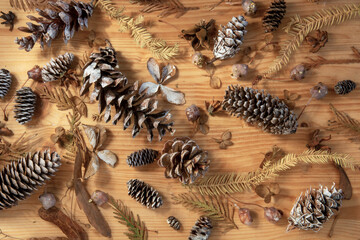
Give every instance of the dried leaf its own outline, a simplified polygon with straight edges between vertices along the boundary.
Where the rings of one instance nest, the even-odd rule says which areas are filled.
[[[223,139],[221,140],[230,140],[232,136],[231,132],[228,130],[223,133],[221,138]]]
[[[99,141],[99,129],[95,126],[88,125],[82,124],[82,126],[87,137],[91,146],[92,146],[92,150],[95,151],[97,148]]]
[[[176,72],[176,68],[175,66],[171,64],[168,64],[162,68],[162,70],[160,84],[164,84],[167,80],[174,76],[175,76]]]
[[[100,149],[103,145],[105,142],[107,138],[107,132],[106,128],[100,125],[99,127],[99,125],[95,127],[99,128],[98,129],[99,136],[98,140],[97,149]]]
[[[233,144],[233,142],[229,140],[225,140],[222,142],[226,145],[224,146],[232,146]]]
[[[72,100],[76,106],[77,109],[79,113],[83,116],[87,117],[87,107],[84,101],[79,98],[78,96],[74,96],[73,95]]]
[[[219,146],[221,150],[222,149],[226,149],[228,147],[226,145],[222,140]]]
[[[199,129],[202,134],[207,135],[209,131],[209,126],[205,124],[201,124],[200,126],[199,124]]]
[[[186,102],[185,98],[185,94],[179,91],[177,91],[171,88],[161,85],[160,86],[160,87],[163,97],[165,97],[168,102],[173,104],[180,105],[185,104]]]
[[[280,187],[278,183],[270,183],[268,187],[269,187],[269,191],[274,194],[274,195],[279,194],[280,190]]]
[[[336,164],[335,165],[339,171],[340,175],[339,185],[339,189],[343,189],[342,190],[344,196],[344,199],[349,200],[352,198],[352,186],[350,181],[344,169],[340,166]]]
[[[147,64],[147,68],[150,74],[156,82],[156,83],[160,84],[160,68],[158,62],[153,58],[149,58]]]
[[[255,187],[255,191],[258,196],[262,198],[265,198],[270,192],[268,187],[262,184],[260,185],[259,185]]]
[[[223,142],[223,141],[224,140],[220,139],[213,138],[213,139],[216,143],[220,143],[219,144]]]
[[[146,96],[150,97],[154,95],[159,91],[160,85],[155,83],[150,82],[147,82],[143,83],[140,87],[139,92],[141,93],[146,90]]]
[[[264,202],[266,203],[270,203],[271,201],[272,193],[268,193],[264,198]]]
[[[97,156],[106,163],[112,166],[113,168],[114,166],[115,165],[117,161],[117,157],[114,153],[109,150],[102,150],[97,152]]]
[[[220,89],[222,85],[222,82],[220,78],[216,76],[211,76],[210,79],[210,86],[215,89]]]
[[[93,153],[90,161],[86,169],[85,168],[85,173],[84,178],[87,179],[95,174],[99,169],[99,160],[98,156],[94,153]]]
[[[8,129],[10,128],[5,127],[1,127],[0,130],[0,136],[10,136],[14,135],[12,131],[13,130]]]

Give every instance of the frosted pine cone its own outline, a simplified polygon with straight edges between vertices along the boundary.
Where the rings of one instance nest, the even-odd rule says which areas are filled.
[[[21,49],[25,49],[26,52],[31,51],[38,40],[42,49],[46,43],[49,47],[53,39],[57,38],[59,35],[63,35],[64,41],[66,43],[73,37],[74,33],[80,29],[83,30],[84,27],[88,28],[88,19],[93,15],[93,7],[92,3],[88,3],[71,1],[71,4],[61,0],[58,0],[53,2],[49,1],[49,4],[56,10],[48,9],[43,10],[37,9],[36,10],[41,17],[28,16],[29,19],[40,24],[39,25],[28,22],[26,27],[20,27],[19,30],[24,32],[31,33],[32,35],[20,38],[16,38],[15,43],[19,44]]]
[[[207,216],[204,216],[200,217],[192,228],[188,240],[207,240],[209,237],[211,233],[211,231],[213,227],[210,218],[206,217]]]
[[[36,95],[32,90],[32,89],[28,87],[24,87],[16,91],[16,97],[15,102],[17,103],[14,110],[16,119],[20,124],[24,124],[30,121],[31,121],[32,118],[34,114],[36,106]]]
[[[198,177],[203,176],[207,172],[210,165],[210,161],[208,158],[208,153],[200,148],[196,143],[196,142],[186,137],[181,138],[176,138],[170,141],[166,142],[162,151],[162,155],[158,161],[158,163],[161,167],[165,167],[165,178],[179,178],[180,182],[184,184],[193,183]]]
[[[74,59],[74,54],[68,52],[63,55],[59,55],[58,57],[54,59],[52,57],[51,61],[42,68],[41,73],[42,80],[45,82],[49,82],[53,81],[58,80],[67,72]]]
[[[243,37],[247,32],[245,29],[248,24],[243,16],[239,16],[237,17],[233,17],[231,21],[225,26],[221,26],[221,30],[218,30],[218,35],[215,41],[213,52],[214,57],[213,61],[217,59],[225,60],[225,59],[234,57],[240,50],[240,46],[243,42]]]
[[[280,25],[282,20],[285,15],[286,11],[286,2],[283,0],[274,0],[266,11],[262,21],[266,33],[269,32],[275,31],[279,26]]]
[[[128,195],[130,196],[138,202],[147,207],[148,208],[153,208],[151,209],[159,208],[163,203],[162,198],[157,191],[144,182],[140,180],[136,179],[132,179],[127,182],[128,191]]]
[[[37,152],[34,154],[29,153],[24,157],[16,161],[14,161],[4,167],[0,175],[0,210],[16,206],[19,200],[23,200],[33,193],[38,187],[44,184],[45,180],[49,180],[51,175],[52,177],[57,170],[57,168],[61,165],[60,161],[60,157],[57,153],[47,150],[43,152]]]
[[[127,160],[127,164],[130,166],[134,167],[141,166],[153,163],[157,156],[158,156],[159,152],[155,150],[146,148],[132,153],[132,154],[128,156]]]
[[[232,115],[243,118],[247,123],[261,127],[263,131],[269,132],[273,134],[292,134],[296,132],[298,124],[296,115],[290,110],[286,104],[277,97],[272,97],[270,94],[263,91],[259,91],[248,87],[234,86],[230,85],[226,91],[223,102],[223,109],[230,113]]]
[[[180,223],[177,218],[173,217],[175,216],[170,216],[169,218],[168,216],[167,222],[169,225],[171,227],[176,230],[179,230],[180,228]]]
[[[4,98],[7,94],[10,88],[12,81],[11,75],[9,71],[5,69],[0,69],[0,98]]]
[[[356,83],[354,81],[350,80],[344,80],[337,83],[334,88],[335,93],[340,95],[344,95],[349,93],[355,89],[356,87]]]

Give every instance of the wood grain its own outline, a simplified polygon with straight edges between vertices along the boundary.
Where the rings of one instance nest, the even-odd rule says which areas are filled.
[[[317,128],[325,128],[331,116],[328,104],[333,103],[336,108],[349,114],[356,119],[360,120],[359,89],[346,96],[336,96],[332,90],[323,100],[314,100],[306,110],[300,121],[308,123],[309,127],[300,127],[295,135],[287,136],[273,136],[262,132],[255,128],[247,126],[240,120],[223,115],[209,117],[210,133],[206,136],[200,134],[192,135],[192,126],[185,118],[185,108],[193,103],[203,107],[205,100],[221,99],[228,84],[242,84],[250,87],[252,78],[259,71],[265,70],[276,55],[268,53],[257,59],[250,67],[250,78],[239,81],[230,78],[231,65],[240,61],[240,56],[215,64],[219,67],[215,74],[222,79],[223,87],[217,90],[211,89],[205,72],[192,65],[190,61],[192,51],[187,42],[178,38],[179,30],[192,26],[203,18],[207,20],[214,18],[217,24],[226,24],[234,15],[243,14],[242,6],[229,6],[224,3],[209,13],[209,6],[218,0],[181,0],[186,7],[200,6],[201,10],[188,12],[178,20],[171,16],[163,20],[173,25],[158,22],[157,13],[144,15],[152,27],[148,29],[157,37],[165,39],[169,44],[181,43],[181,55],[172,62],[179,68],[179,75],[172,81],[168,83],[169,87],[177,88],[186,94],[187,103],[182,106],[171,106],[177,130],[175,136],[192,136],[198,143],[202,148],[208,151],[212,162],[208,174],[237,171],[242,172],[255,170],[261,162],[264,154],[275,144],[287,151],[299,153],[303,151],[312,131]],[[158,231],[158,233],[150,232],[150,239],[186,239],[199,214],[187,210],[181,206],[171,204],[171,194],[187,192],[177,180],[164,179],[163,169],[154,164],[147,167],[131,168],[126,165],[126,157],[132,152],[145,147],[161,149],[165,141],[171,139],[169,135],[161,142],[148,143],[144,132],[132,140],[130,130],[124,132],[121,126],[105,124],[110,133],[106,148],[116,152],[120,160],[115,168],[102,164],[99,172],[86,183],[89,192],[100,189],[123,201],[135,214],[139,214],[150,230]],[[116,22],[111,22],[105,14],[98,9],[89,23],[90,29],[76,34],[66,47],[61,40],[54,41],[51,48],[47,48],[42,52],[37,45],[30,53],[18,50],[14,38],[25,34],[15,29],[26,24],[28,13],[13,10],[7,0],[1,0],[0,10],[5,11],[11,10],[18,16],[14,31],[10,32],[1,24],[0,29],[0,68],[7,68],[14,75],[14,82],[8,95],[0,104],[2,108],[10,101],[15,92],[27,79],[26,72],[36,64],[42,66],[52,58],[69,51],[80,57],[85,51],[89,51],[86,38],[90,30],[97,32],[99,36],[110,39],[118,54],[120,70],[132,81],[153,81],[146,69],[146,62],[150,55],[148,51],[138,47],[128,33],[120,33]],[[284,232],[287,224],[286,218],[297,196],[311,186],[315,187],[319,184],[328,185],[339,181],[338,173],[333,164],[319,166],[299,166],[285,173],[273,180],[280,184],[281,192],[270,205],[284,210],[285,218],[275,225],[267,222],[257,208],[251,208],[256,213],[254,226],[248,227],[239,224],[240,229],[230,231],[225,234],[215,229],[210,239],[326,239],[332,220],[318,233],[303,231]],[[0,229],[7,234],[18,238],[63,236],[61,231],[51,224],[40,219],[37,214],[40,204],[37,199],[44,189],[42,189],[16,207],[0,212]],[[337,81],[349,79],[359,82],[360,64],[323,66],[310,72],[303,81],[297,82],[288,80],[263,82],[256,87],[266,89],[272,94],[282,97],[284,88],[302,95],[295,110],[298,114],[309,97],[309,89],[318,82],[324,82],[331,90]],[[38,133],[43,139],[43,146],[54,148],[49,137],[57,126],[67,127],[66,112],[59,112],[55,106],[46,101],[42,101],[36,118],[25,126],[21,126],[14,120],[12,110],[7,126],[15,132],[15,136],[6,139],[12,142],[23,133]],[[344,202],[334,233],[333,239],[359,239],[360,217],[360,173],[347,170],[354,189],[352,199]],[[328,29],[330,41],[317,54],[327,58],[343,58],[351,55],[350,46],[359,47],[360,27],[359,18]],[[127,196],[126,182],[132,178],[142,179],[160,191],[164,197],[164,206],[156,210],[147,209]],[[311,3],[305,0],[290,0],[284,23],[295,14],[306,16],[317,10],[343,3],[339,0],[330,0],[317,4]],[[73,163],[64,163],[54,179],[47,184],[47,191],[52,192],[60,199],[66,192],[66,184],[72,179]],[[244,46],[251,46],[262,39],[261,15],[269,4],[270,0],[256,0],[259,4],[259,12],[256,18],[248,18],[249,24]],[[105,239],[89,225],[86,217],[76,205],[74,193],[70,191],[62,201],[68,212],[72,209],[74,216],[87,231],[91,239]],[[335,152],[351,154],[355,158],[360,160],[358,144],[351,143],[344,134],[333,134],[329,144]],[[101,209],[112,230],[113,239],[128,239],[123,233],[127,229],[115,220],[110,206]],[[301,62],[310,55],[308,46],[302,45],[293,57],[287,69],[277,76],[287,78],[291,67]],[[211,138],[218,138],[227,128],[232,131],[234,145],[222,151]],[[175,215],[182,223],[183,229],[177,233],[167,225],[166,220],[169,215]],[[234,195],[241,200],[264,204],[253,192]],[[117,5],[125,4],[127,14],[137,13],[142,7],[132,5],[125,1],[117,0]],[[89,117],[81,121],[92,125],[91,115],[97,112],[97,104],[89,105]],[[287,37],[282,31],[278,31],[275,37],[277,41],[284,41]],[[38,84],[29,80],[26,85],[35,88]],[[204,51],[205,55],[212,56],[211,51]],[[350,0],[348,2],[359,3],[359,1]],[[8,109],[13,110],[12,102]]]

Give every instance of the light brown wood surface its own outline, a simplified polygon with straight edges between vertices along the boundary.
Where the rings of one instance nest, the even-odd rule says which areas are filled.
[[[240,81],[230,78],[232,64],[239,62],[240,56],[221,62],[216,62],[217,70],[215,75],[222,79],[223,88],[215,90],[210,87],[206,72],[193,66],[190,61],[192,51],[186,41],[178,38],[179,30],[192,26],[200,20],[214,18],[217,24],[225,24],[235,15],[243,14],[242,6],[231,6],[223,4],[210,13],[209,6],[218,0],[180,0],[184,5],[190,7],[200,6],[201,10],[188,12],[178,20],[172,16],[162,19],[175,27],[157,21],[157,13],[145,14],[145,19],[151,23],[149,31],[157,37],[165,39],[169,44],[180,43],[180,56],[172,61],[177,66],[179,75],[167,85],[186,93],[186,105],[171,107],[176,130],[175,136],[191,136],[203,149],[208,151],[212,163],[208,175],[223,172],[247,172],[257,169],[265,154],[275,144],[289,152],[299,153],[305,150],[311,132],[318,128],[322,129],[327,126],[327,122],[332,116],[327,104],[332,103],[340,110],[345,111],[355,118],[360,120],[359,89],[346,96],[336,96],[332,89],[338,80],[352,79],[359,84],[360,64],[322,66],[309,72],[303,81],[297,82],[289,80],[275,81],[264,81],[257,85],[257,89],[266,89],[272,94],[282,97],[284,89],[300,94],[301,98],[297,103],[296,113],[299,114],[303,105],[308,101],[310,88],[320,81],[326,84],[331,92],[322,100],[313,100],[299,121],[306,122],[310,127],[299,127],[296,134],[288,136],[272,136],[253,127],[246,126],[241,120],[223,114],[209,118],[210,131],[208,135],[197,134],[192,136],[192,126],[185,117],[185,108],[193,103],[204,108],[204,100],[221,99],[228,84],[242,84],[251,87],[251,81],[258,71],[265,70],[275,57],[272,53],[265,53],[250,66],[250,77]],[[178,181],[164,178],[164,170],[155,164],[139,168],[131,168],[126,165],[126,157],[132,152],[146,147],[160,150],[165,142],[173,137],[167,135],[161,143],[154,139],[153,143],[147,143],[145,130],[133,140],[131,136],[131,130],[123,131],[120,123],[118,126],[103,123],[110,132],[106,147],[118,155],[119,161],[114,169],[101,162],[100,171],[87,182],[89,192],[100,189],[123,201],[132,211],[140,216],[150,230],[158,231],[158,233],[150,232],[150,239],[186,239],[191,228],[200,214],[171,203],[171,194],[187,192]],[[15,11],[17,19],[14,31],[10,32],[1,24],[0,29],[0,68],[9,69],[14,77],[10,92],[0,103],[1,108],[6,105],[15,92],[27,79],[26,72],[36,64],[42,66],[53,57],[66,52],[72,52],[78,57],[90,49],[87,44],[87,37],[90,30],[94,30],[100,37],[108,38],[119,53],[118,57],[120,69],[131,81],[153,81],[146,68],[146,61],[151,56],[147,50],[138,47],[128,33],[120,33],[116,22],[110,20],[106,14],[97,9],[89,22],[89,29],[77,33],[67,46],[60,40],[54,41],[51,47],[41,51],[37,44],[30,53],[18,50],[14,38],[25,35],[16,28],[25,25],[28,14],[11,8],[7,0],[1,0],[0,11]],[[232,230],[224,234],[219,229],[215,228],[210,239],[216,240],[235,239],[326,239],[331,225],[332,219],[319,233],[295,230],[286,234],[287,218],[297,196],[311,186],[316,187],[320,184],[330,186],[333,182],[338,183],[340,176],[332,164],[319,166],[299,166],[272,180],[280,184],[281,191],[268,206],[274,206],[284,211],[285,217],[277,224],[268,223],[263,217],[262,210],[249,206],[256,213],[254,224],[250,227],[241,224],[236,218],[240,230]],[[40,203],[37,198],[43,191],[42,187],[35,194],[15,207],[0,212],[0,229],[6,234],[22,239],[33,237],[50,237],[63,236],[61,231],[55,226],[39,218],[37,212],[40,207]],[[27,125],[21,127],[14,119],[12,110],[7,125],[16,134],[8,139],[11,143],[25,131],[29,134],[38,133],[42,138],[44,147],[55,148],[49,138],[57,126],[67,126],[66,113],[58,111],[55,105],[43,100],[38,109],[37,117]],[[351,57],[351,45],[360,48],[360,25],[359,18],[329,28],[329,42],[317,54],[330,59]],[[360,173],[346,170],[353,185],[353,198],[349,201],[344,201],[334,234],[333,239],[359,239],[360,219]],[[127,194],[126,182],[132,178],[142,179],[157,189],[164,196],[164,204],[160,209],[154,210],[147,209],[132,199]],[[360,1],[341,1],[329,0],[316,4],[301,0],[289,0],[286,16],[281,27],[295,14],[306,16],[318,10],[347,2],[360,3]],[[261,17],[270,0],[256,0],[259,4],[259,12],[255,18],[248,18],[249,24],[244,46],[251,46],[261,40],[264,34],[261,25]],[[47,190],[60,198],[65,194],[67,182],[71,181],[73,164],[64,162],[58,173],[47,185]],[[347,153],[359,161],[359,145],[349,141],[346,135],[333,133],[329,144],[334,152]],[[103,239],[88,222],[82,211],[77,206],[73,192],[69,192],[63,201],[68,212],[74,206],[75,218],[85,227],[90,239]],[[113,239],[128,239],[123,233],[127,231],[126,227],[117,222],[109,206],[101,209],[112,230]],[[312,56],[307,45],[303,44],[292,58],[288,68],[276,76],[288,78],[290,68],[303,61],[306,56]],[[228,128],[233,134],[234,145],[222,151],[211,138],[217,138]],[[240,200],[266,205],[253,191],[233,195]],[[182,230],[178,232],[172,230],[165,221],[170,214],[175,216],[182,222]],[[126,14],[137,14],[141,7],[132,5],[125,1],[117,0],[117,6],[126,5]],[[97,104],[89,105],[89,117],[81,119],[83,123],[94,124],[90,116],[97,111]],[[287,35],[280,30],[275,33],[276,41],[283,41]],[[37,83],[29,80],[26,85],[36,88]],[[203,51],[207,56],[212,57],[211,51]],[[9,109],[13,109],[12,102]]]

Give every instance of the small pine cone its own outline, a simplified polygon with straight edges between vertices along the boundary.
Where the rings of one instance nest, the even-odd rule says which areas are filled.
[[[342,190],[337,190],[334,183],[330,190],[326,187],[324,188],[320,185],[319,189],[313,189],[311,188],[306,191],[304,196],[301,194],[294,205],[291,211],[288,219],[289,223],[287,230],[288,231],[292,230],[296,228],[304,230],[308,230],[319,231],[322,227],[325,222],[326,222],[338,211],[342,204],[342,200],[344,196]]]
[[[215,40],[215,43],[213,51],[214,58],[223,60],[225,59],[234,57],[240,50],[240,46],[243,42],[243,37],[247,32],[245,29],[248,23],[242,15],[237,17],[233,17],[231,21],[225,26],[221,26],[221,30],[218,31],[218,35]]]
[[[151,209],[159,208],[163,203],[162,198],[157,191],[144,182],[140,180],[136,179],[132,179],[127,182],[128,191],[128,195],[130,196],[138,202],[142,204],[148,208],[153,208]]]
[[[41,73],[42,80],[45,82],[49,82],[53,81],[58,80],[66,73],[74,59],[74,54],[68,52],[63,55],[59,55],[58,57],[54,59],[52,58],[50,62],[42,68]]]
[[[132,154],[128,156],[127,160],[127,164],[130,166],[134,167],[141,166],[153,163],[154,161],[157,157],[159,153],[158,151],[152,149],[148,149],[146,148],[132,153]]]
[[[280,25],[282,20],[285,15],[286,11],[286,2],[283,0],[274,0],[266,11],[262,21],[263,25],[264,28],[266,33],[269,32],[275,31],[279,26]]]
[[[203,176],[207,172],[210,165],[210,161],[208,158],[208,153],[204,151],[194,141],[189,138],[185,137],[183,138],[176,138],[170,141],[166,142],[162,151],[162,154],[158,161],[158,163],[161,167],[165,167],[165,178],[179,178],[180,182],[186,184],[193,183],[198,177]]]
[[[205,216],[201,216],[197,221],[193,227],[190,233],[188,240],[207,240],[209,237],[211,233],[211,229],[213,228],[211,220],[207,217]]]
[[[179,230],[180,228],[180,223],[178,219],[173,216],[169,216],[171,217],[168,217],[167,222],[170,226],[171,227],[176,230]]]
[[[36,105],[36,95],[32,90],[32,89],[28,87],[24,87],[16,91],[16,97],[15,102],[17,103],[14,110],[16,119],[20,124],[24,124],[30,121],[32,118],[34,114]]]
[[[9,71],[5,69],[0,69],[0,98],[4,98],[7,94],[10,88],[12,81],[11,75]]]
[[[49,180],[51,175],[52,177],[57,170],[57,169],[61,164],[60,157],[57,153],[47,150],[43,152],[37,152],[32,155],[30,153],[16,161],[12,161],[11,163],[4,167],[0,175],[0,210],[2,210],[17,205],[19,200],[23,200],[33,193],[38,187],[44,184],[45,180]]]
[[[335,85],[334,90],[336,94],[343,95],[347,94],[354,90],[356,87],[356,83],[354,81],[350,80],[342,80],[344,81],[340,81]]]
[[[263,131],[272,133],[273,134],[292,134],[296,132],[298,124],[296,115],[290,110],[286,104],[277,97],[273,97],[268,93],[247,87],[237,86],[230,85],[226,91],[222,105],[224,110],[237,117],[242,117],[247,123],[261,127]]]

